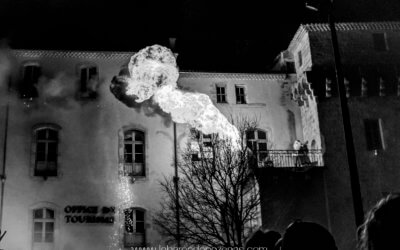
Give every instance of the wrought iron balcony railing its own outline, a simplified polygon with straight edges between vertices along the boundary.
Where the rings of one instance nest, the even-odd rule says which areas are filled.
[[[267,159],[258,165],[261,167],[288,168],[303,167],[323,167],[324,165],[322,151],[320,150],[310,150],[305,154],[298,153],[300,152],[296,150],[268,150],[268,155]]]

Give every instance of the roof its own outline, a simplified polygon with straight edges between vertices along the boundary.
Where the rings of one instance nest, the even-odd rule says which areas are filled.
[[[340,31],[361,30],[400,30],[400,22],[351,22],[347,23],[337,23],[335,24],[336,30]],[[309,32],[322,32],[329,31],[329,25],[326,23],[320,23],[318,24],[310,24],[300,25],[302,26]]]
[[[16,57],[29,58],[67,58],[90,59],[97,59],[118,60],[128,60],[135,52],[124,52],[102,51],[68,51],[46,50],[27,50],[19,49],[17,50],[12,50]]]
[[[339,23],[335,23],[335,27],[337,31],[341,31],[364,30],[393,30],[400,31],[400,22],[392,21],[386,22],[357,22]],[[327,23],[317,23],[315,24],[301,24],[290,43],[288,49],[292,48],[296,42],[302,38],[305,33],[320,32],[326,32],[330,31],[329,24]]]
[[[21,49],[17,50],[12,50],[15,56],[21,58],[30,58],[34,59],[47,58],[73,58],[89,60],[88,59],[94,60],[98,59],[109,60],[129,60],[134,53],[135,52],[124,52],[102,51],[68,51],[46,50],[26,50]],[[286,74],[266,73],[233,73],[211,72],[180,71],[180,78],[209,78],[218,79],[251,80],[286,80]]]
[[[274,73],[234,73],[212,72],[195,72],[181,71],[180,74],[180,78],[199,78],[204,79],[206,78],[210,79],[210,78],[214,79],[245,80],[284,80],[288,77],[287,76],[286,74]]]

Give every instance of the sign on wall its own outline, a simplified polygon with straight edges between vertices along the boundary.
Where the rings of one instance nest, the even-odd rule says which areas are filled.
[[[65,216],[65,223],[72,223],[77,224],[75,223],[85,224],[89,223],[104,224],[110,224],[114,223],[115,207],[111,206],[110,207],[106,206],[91,206],[73,205],[69,205],[64,208]]]

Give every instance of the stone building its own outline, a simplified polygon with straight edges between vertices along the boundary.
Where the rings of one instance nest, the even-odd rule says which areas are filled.
[[[365,212],[385,194],[399,192],[400,188],[398,163],[400,159],[399,150],[400,122],[398,118],[400,103],[400,22],[372,22],[370,23],[338,23],[336,26],[344,73],[347,99],[350,113],[364,212]],[[293,97],[297,102],[301,110],[306,109],[310,110],[304,100],[312,96],[317,99],[318,119],[322,140],[322,146],[326,168],[321,176],[308,182],[305,194],[289,199],[295,202],[307,203],[307,209],[299,211],[297,206],[291,217],[296,217],[315,220],[330,229],[336,240],[339,249],[354,249],[356,242],[356,229],[342,121],[334,70],[334,60],[328,24],[309,24],[300,26],[287,49],[277,57],[275,69],[284,71],[297,79],[292,88]],[[324,204],[319,200],[325,197]],[[311,192],[310,188],[314,189],[315,193]],[[308,116],[302,116],[303,120]]]
[[[1,243],[2,248],[9,250],[32,249],[57,249],[62,250],[85,249],[117,249],[135,246],[158,246],[163,240],[152,220],[152,216],[160,206],[161,198],[159,180],[174,173],[174,146],[173,126],[167,114],[158,112],[150,103],[134,109],[127,107],[113,96],[109,88],[112,79],[127,62],[133,53],[109,52],[14,50],[2,54],[1,65],[0,159],[2,164],[1,229],[8,231]],[[240,115],[258,118],[259,128],[251,140],[257,145],[259,152],[271,153],[271,161],[276,168],[293,167],[295,163],[292,148],[293,140],[309,140],[315,150],[313,156],[317,166],[323,166],[321,154],[317,152],[321,145],[316,112],[305,109],[290,99],[291,82],[295,80],[284,73],[256,74],[193,72],[180,72],[178,85],[187,91],[206,93],[225,116]],[[177,143],[182,146],[190,133],[190,127],[185,124],[177,124]],[[315,99],[311,96],[303,100],[312,110],[315,106]],[[125,182],[123,176],[131,176],[131,181]],[[305,125],[311,120],[312,126]]]

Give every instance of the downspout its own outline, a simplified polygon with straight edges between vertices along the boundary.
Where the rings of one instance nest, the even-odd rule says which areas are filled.
[[[0,208],[0,232],[1,234],[2,226],[3,213],[4,203],[4,193],[6,177],[6,161],[7,151],[8,131],[9,110],[9,100],[7,99],[6,109],[5,116],[4,137],[3,144],[3,151],[2,170],[0,176],[1,185]],[[8,83],[7,90],[7,95],[8,93],[10,88],[11,82],[11,78],[10,76]]]
[[[173,130],[174,152],[174,164],[175,174],[173,178],[175,189],[175,205],[176,227],[176,239],[177,247],[181,247],[180,236],[180,217],[179,190],[179,185],[178,166],[177,145],[177,131],[176,124],[177,123],[173,122]],[[174,55],[176,59],[178,55],[179,54],[175,53],[175,49],[176,37],[170,37],[169,40],[169,47],[174,54]]]
[[[179,187],[178,166],[177,147],[177,139],[176,124],[177,123],[173,122],[174,146],[174,163],[175,173],[174,180],[175,188],[176,194],[175,192],[176,197],[175,201],[176,215],[176,235],[177,247],[180,247],[180,217],[179,206],[180,208],[179,201]]]

